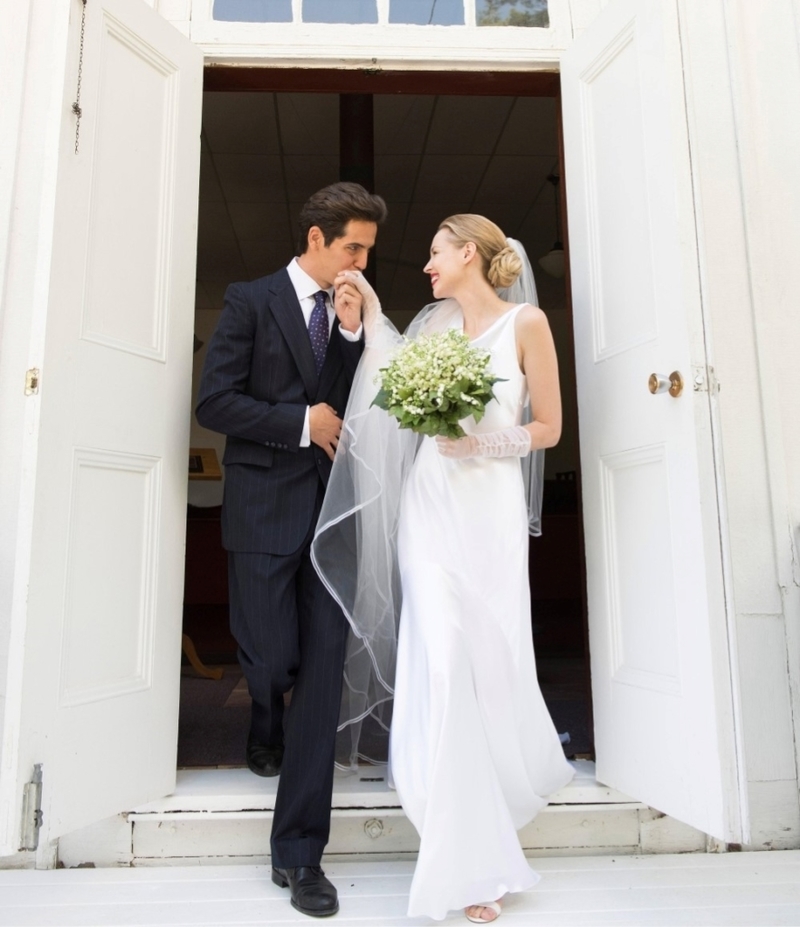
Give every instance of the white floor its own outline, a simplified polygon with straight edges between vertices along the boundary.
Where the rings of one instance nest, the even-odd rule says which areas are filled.
[[[384,925],[434,925],[429,919],[407,919],[405,911],[413,864],[404,862],[332,863],[325,869],[339,889],[342,910],[334,919],[319,921],[305,917],[291,909],[287,891],[274,887],[264,866],[236,866],[0,872],[0,924],[4,927],[86,927],[126,925],[216,927],[329,923],[333,927],[380,927]],[[508,898],[500,924],[506,927],[543,927],[547,925],[638,925],[714,925],[758,927],[765,925],[800,925],[800,851],[754,853],[700,854],[635,857],[568,857],[531,860],[543,878],[533,891]],[[468,925],[462,914],[455,913],[442,924]]]

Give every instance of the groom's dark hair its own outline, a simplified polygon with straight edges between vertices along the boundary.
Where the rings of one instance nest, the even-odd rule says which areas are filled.
[[[336,239],[344,236],[348,223],[353,220],[371,222],[380,224],[384,222],[388,213],[385,201],[379,196],[370,193],[360,184],[349,182],[340,182],[328,186],[313,194],[301,209],[299,220],[298,254],[304,254],[308,247],[308,232],[314,226],[319,227],[323,234],[325,245],[329,246]]]

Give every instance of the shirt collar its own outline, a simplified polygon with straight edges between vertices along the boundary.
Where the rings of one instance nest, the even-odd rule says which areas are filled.
[[[320,291],[320,287],[300,266],[295,256],[287,267],[287,271],[298,298],[300,300],[307,298],[313,298],[316,293]],[[333,300],[334,288],[332,287],[326,290],[332,306]]]

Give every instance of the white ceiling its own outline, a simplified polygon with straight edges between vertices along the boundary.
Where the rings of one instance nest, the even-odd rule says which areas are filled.
[[[552,187],[545,180],[557,161],[556,102],[551,98],[478,97],[375,95],[375,187],[388,203],[390,217],[379,232],[377,252],[377,288],[388,310],[415,310],[431,299],[427,278],[421,273],[433,234],[442,218],[457,212],[479,212],[496,221],[507,234],[523,241],[533,261],[551,247],[556,235]],[[339,126],[337,94],[205,93],[203,121],[199,227],[197,308],[219,309],[228,282],[258,277],[285,265],[294,253],[296,217],[303,202],[315,190],[338,179]]]

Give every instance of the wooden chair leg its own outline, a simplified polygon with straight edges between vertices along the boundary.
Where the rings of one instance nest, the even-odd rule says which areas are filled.
[[[218,680],[223,677],[224,671],[222,668],[210,668],[205,666],[200,659],[198,655],[194,644],[192,640],[185,632],[182,636],[182,649],[194,670],[202,677],[210,679]]]

